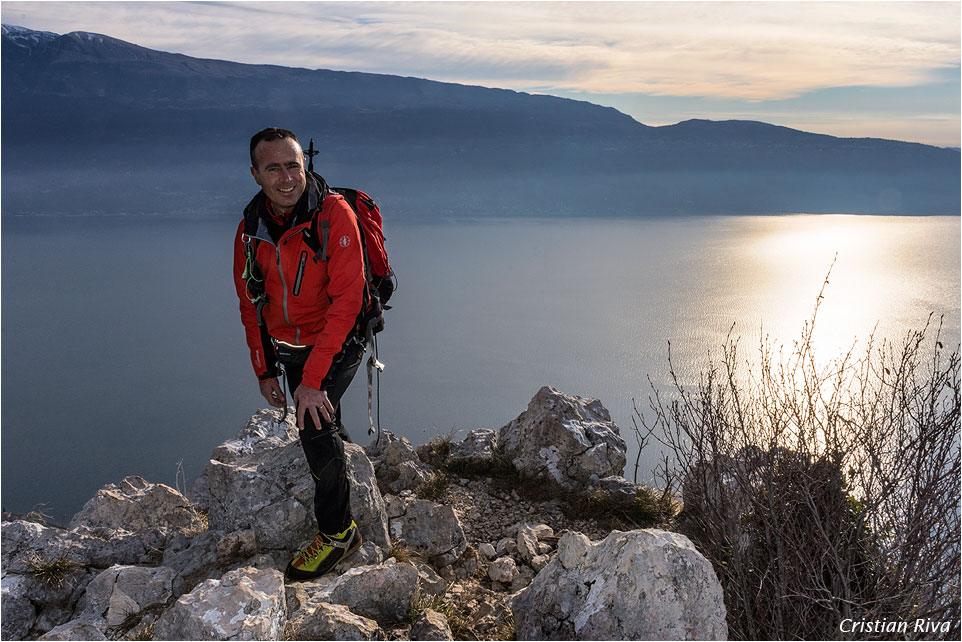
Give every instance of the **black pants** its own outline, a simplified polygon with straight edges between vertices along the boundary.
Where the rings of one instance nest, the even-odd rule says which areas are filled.
[[[339,401],[349,385],[362,361],[365,347],[354,343],[339,354],[331,371],[322,386],[335,409],[333,422],[322,421],[320,428],[316,427],[309,412],[304,414],[304,430],[300,431],[300,440],[315,484],[314,509],[319,531],[330,536],[339,533],[348,527],[352,520],[350,505],[350,485],[347,477],[343,441],[352,441],[341,423],[341,411]],[[285,364],[284,366],[291,395],[301,383],[303,373],[303,364]]]

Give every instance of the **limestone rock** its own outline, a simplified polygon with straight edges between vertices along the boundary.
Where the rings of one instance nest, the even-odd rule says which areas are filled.
[[[71,520],[68,528],[75,528],[82,525],[92,528],[100,527],[134,532],[138,531],[172,529],[191,531],[204,530],[205,525],[200,515],[182,494],[166,485],[149,483],[140,477],[128,476],[116,484],[109,484],[100,489]]]
[[[279,422],[276,411],[262,410],[251,417],[249,423],[233,438],[214,449],[211,459],[194,488],[194,493],[208,497],[210,529],[231,533],[242,530],[253,530],[258,544],[265,549],[295,550],[301,542],[314,538],[317,529],[313,513],[314,486],[293,421]],[[345,442],[347,472],[351,486],[351,509],[365,539],[388,549],[387,519],[372,467],[360,446]],[[202,479],[208,488],[198,487]]]
[[[397,563],[393,557],[382,564],[351,569],[326,586],[319,596],[322,601],[345,605],[353,612],[376,620],[383,623],[401,621],[406,616],[414,600],[421,590],[421,579],[417,568],[411,563]]]
[[[479,545],[478,550],[481,555],[487,560],[492,560],[497,556],[497,552],[495,548],[491,543],[486,542]]]
[[[192,538],[181,535],[173,539],[164,552],[162,564],[176,571],[177,575],[174,585],[174,592],[177,597],[190,590],[200,581],[221,576],[217,569],[220,559],[218,555],[218,543],[221,538],[222,533],[214,531],[202,533]]]
[[[448,461],[479,461],[491,459],[497,451],[497,432],[490,429],[476,429],[470,431],[462,442],[451,442]]]
[[[516,595],[511,602],[518,639],[639,639],[716,640],[728,638],[722,590],[709,563],[684,536],[655,529],[616,532],[594,545],[579,533],[568,533],[560,540],[557,555],[537,576],[530,586]]]
[[[505,556],[497,559],[490,564],[488,568],[488,576],[491,580],[505,584],[511,583],[519,574],[517,566],[513,558]]]
[[[434,569],[430,565],[423,563],[414,563],[419,573],[419,584],[421,593],[431,595],[442,595],[445,591],[446,587],[446,583]]]
[[[149,546],[162,547],[166,541],[164,537],[153,538],[154,533],[145,538],[143,533],[137,534],[106,529],[91,530],[84,527],[68,530],[44,526],[33,522],[19,520],[12,522],[4,522],[0,531],[2,542],[2,565],[5,573],[23,574],[32,572],[30,561],[52,562],[58,560],[77,567],[107,568],[115,564],[136,564],[149,560]]]
[[[399,437],[388,431],[382,431],[379,437],[366,448],[366,452],[374,468],[378,482],[391,492],[397,494],[404,490],[415,488],[429,478],[431,470],[421,462],[420,458],[408,439],[404,437]]]
[[[615,499],[626,500],[630,501],[635,498],[637,490],[637,486],[623,477],[616,475],[603,478],[599,482],[599,487],[605,491]]]
[[[546,386],[535,395],[524,412],[499,430],[500,450],[510,457],[519,472],[530,477],[549,480],[564,488],[573,490],[582,488],[585,484],[607,476],[620,474],[625,465],[627,447],[616,424],[612,422],[609,414],[599,400],[570,396]]]
[[[496,549],[496,554],[500,556],[513,555],[518,552],[518,547],[516,539],[506,537],[499,540],[495,547]]]
[[[88,614],[105,621],[108,626],[118,626],[130,616],[138,615],[148,607],[165,604],[172,595],[172,584],[176,574],[174,570],[164,566],[152,568],[117,565],[102,572],[89,583],[83,596],[78,603],[78,616]]]
[[[410,640],[439,641],[453,640],[453,635],[446,617],[442,614],[432,609],[426,609],[413,623],[410,633]]]
[[[43,640],[97,641],[108,639],[102,629],[107,625],[102,620],[98,621],[92,618],[86,617],[72,620],[56,627],[37,639]]]
[[[285,592],[282,572],[273,569],[261,570],[248,567],[226,573],[221,579],[208,580],[189,593],[181,596],[173,606],[156,621],[154,639],[163,640],[277,640],[282,639],[286,622]]]
[[[355,444],[345,443],[345,454],[347,458],[347,473],[351,488],[351,512],[365,540],[374,543],[385,551],[390,548],[391,543],[388,531],[388,523],[383,498],[378,488],[374,469],[363,448]]]
[[[340,574],[358,566],[373,565],[379,564],[384,561],[384,554],[381,548],[373,543],[365,541],[359,549],[347,559],[340,562],[334,567],[334,573]]]
[[[256,554],[258,550],[258,546],[256,536],[256,532],[252,528],[247,530],[232,532],[217,540],[216,549],[217,560],[222,563],[237,559],[242,559]]]
[[[354,613],[345,606],[323,602],[305,604],[289,617],[286,639],[301,640],[343,640],[347,641],[364,640],[385,640],[384,633],[376,621]]]
[[[392,538],[398,540],[403,540],[408,547],[432,559],[432,563],[439,567],[451,564],[463,554],[468,545],[460,522],[452,507],[435,503],[427,500],[415,500],[406,503],[404,515],[389,520]]]
[[[22,576],[10,574],[2,577],[2,598],[0,602],[2,609],[2,617],[0,617],[0,637],[7,640],[14,640],[23,639],[33,626],[37,616],[36,610],[27,595],[27,586],[28,579]]]
[[[515,593],[531,584],[535,576],[535,571],[530,566],[524,565],[518,566],[518,574],[510,581],[508,592]]]
[[[535,572],[539,572],[541,570],[547,565],[550,560],[549,556],[545,554],[535,555],[530,561],[530,565]]]
[[[517,548],[520,555],[524,561],[530,563],[533,558],[540,554],[537,535],[534,529],[530,526],[526,524],[520,527],[516,538]]]

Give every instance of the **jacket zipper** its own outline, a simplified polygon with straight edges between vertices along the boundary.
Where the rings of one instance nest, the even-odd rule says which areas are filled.
[[[304,249],[301,253],[296,277],[293,290],[293,295],[298,296],[308,256],[308,252]]]
[[[275,246],[276,262],[283,289],[282,307],[284,319],[286,324],[295,329],[295,343],[300,344],[300,327],[291,323],[288,311],[288,291],[281,261],[280,244],[285,244],[295,235],[305,232],[303,228],[293,234],[289,234],[286,239],[282,236],[277,245],[269,238],[265,238],[259,234],[255,234],[255,238]],[[298,269],[297,286],[298,288],[302,274],[302,269]],[[306,262],[302,252],[301,266]]]

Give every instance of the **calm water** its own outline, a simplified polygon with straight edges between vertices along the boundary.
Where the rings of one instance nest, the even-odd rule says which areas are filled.
[[[944,316],[948,343],[958,344],[960,319],[960,219],[827,216],[778,216],[589,221],[581,220],[387,225],[388,249],[401,282],[379,348],[387,367],[381,378],[381,426],[421,443],[453,429],[498,428],[519,414],[540,386],[548,384],[572,394],[600,397],[624,431],[631,425],[631,399],[646,400],[649,374],[656,386],[667,387],[667,344],[685,379],[694,380],[709,350],[717,351],[733,322],[749,348],[762,331],[789,346],[808,316],[828,268],[837,254],[816,336],[819,353],[829,357],[872,333],[895,338],[924,323],[930,311]],[[173,485],[180,460],[189,480],[200,472],[212,448],[236,432],[262,403],[250,368],[230,279],[233,221],[164,220],[140,217],[28,219],[4,216],[2,233],[2,508],[23,513],[45,502],[45,512],[64,522],[101,486],[130,474]],[[362,372],[345,399],[345,421],[356,441],[366,443],[366,389]]]

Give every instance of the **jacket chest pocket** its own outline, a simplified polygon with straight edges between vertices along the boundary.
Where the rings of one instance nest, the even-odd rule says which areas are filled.
[[[302,250],[300,253],[297,265],[297,270],[292,292],[293,296],[298,296],[301,288],[308,259],[308,254],[307,250]]]
[[[284,262],[285,267],[286,285],[291,296],[300,298],[301,295],[310,298],[316,297],[318,292],[326,291],[328,279],[327,262],[317,262],[313,260],[314,252],[310,249],[302,246],[290,254]]]

